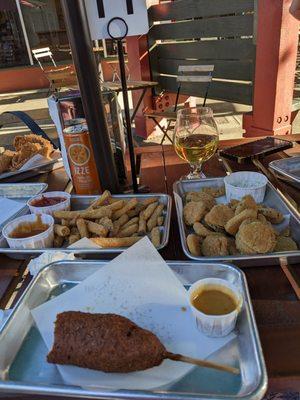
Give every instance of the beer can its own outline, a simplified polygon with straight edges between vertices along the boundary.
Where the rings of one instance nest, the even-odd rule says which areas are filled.
[[[98,194],[101,192],[101,188],[97,171],[90,139],[90,135],[86,124],[80,124],[68,127],[63,130],[64,140],[71,172],[73,185],[77,194],[84,195],[89,195]]]

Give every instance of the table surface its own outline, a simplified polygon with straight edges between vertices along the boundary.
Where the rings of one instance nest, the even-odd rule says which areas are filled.
[[[244,268],[249,287],[261,340],[269,378],[269,392],[287,391],[300,392],[300,303],[289,281],[279,265],[269,266],[260,265],[260,266]],[[141,183],[149,186],[152,192],[163,192],[172,194],[172,183],[189,170],[187,164],[176,156],[172,146],[152,146],[136,149],[136,153],[142,153]],[[0,308],[10,307],[14,305],[31,280],[26,268],[27,262],[10,259],[4,255],[0,255]],[[230,161],[224,164],[220,158],[216,155],[204,165],[204,173],[209,177],[225,176],[228,170],[258,170],[253,164],[239,165]],[[160,252],[166,260],[187,260],[181,248],[175,210],[173,206],[169,245]],[[59,169],[30,179],[31,181],[48,183],[50,191],[68,189],[70,186],[64,169]],[[269,178],[281,191],[290,196],[295,203],[300,204],[300,191],[286,183],[278,180],[266,169]],[[275,159],[287,157],[287,153],[295,154],[300,153],[300,134],[284,138],[295,141],[295,147],[287,152],[265,157],[262,162],[262,168],[267,167],[269,162]],[[221,148],[238,144],[252,139],[220,141]],[[300,264],[291,266],[291,271],[296,281],[300,283]],[[13,398],[25,398],[21,394]]]
[[[135,90],[139,90],[154,87],[158,85],[158,82],[150,81],[136,81],[128,80],[127,83],[127,89],[131,91]],[[103,81],[105,82],[101,82],[101,86],[108,89],[118,92],[122,91],[122,87],[121,82],[117,81],[113,82],[107,81]]]

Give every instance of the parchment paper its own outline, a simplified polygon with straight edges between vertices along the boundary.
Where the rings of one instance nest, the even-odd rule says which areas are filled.
[[[208,338],[201,334],[197,328],[194,318],[189,310],[186,290],[165,262],[151,243],[148,238],[144,238],[134,245],[72,289],[32,310],[32,314],[37,325],[48,348],[52,348],[54,328],[54,322],[58,313],[69,310],[96,313],[115,313],[127,317],[142,327],[150,330],[156,334],[169,351],[195,357],[204,358],[215,352],[235,337],[234,333],[222,339]],[[100,387],[114,389],[150,389],[165,386],[180,379],[191,370],[194,366],[184,363],[166,360],[160,366],[140,372],[118,374],[106,373],[70,366],[57,366],[66,383],[88,387]]]

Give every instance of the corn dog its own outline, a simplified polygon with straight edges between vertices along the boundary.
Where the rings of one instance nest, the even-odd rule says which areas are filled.
[[[92,240],[95,244],[105,248],[124,247],[128,247],[136,243],[137,241],[141,239],[141,237],[133,237],[113,238],[102,238],[98,237],[97,238],[93,238],[89,239]]]

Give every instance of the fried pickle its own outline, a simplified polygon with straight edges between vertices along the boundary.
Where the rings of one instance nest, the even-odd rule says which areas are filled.
[[[226,223],[234,216],[234,213],[232,209],[226,205],[222,204],[218,204],[213,207],[205,216],[204,220],[206,224],[216,231],[223,231],[224,228]]]
[[[265,216],[266,219],[273,224],[277,224],[281,223],[284,219],[284,217],[282,213],[274,208],[268,207],[262,205],[260,206],[259,207],[259,213]]]
[[[221,234],[217,235],[216,234],[212,235],[206,236],[202,243],[201,250],[203,255],[208,257],[213,256],[225,256],[229,254],[228,249],[228,238],[224,235]]]
[[[184,206],[183,211],[183,217],[185,222],[188,226],[192,226],[195,222],[199,222],[205,214],[205,213],[207,209],[205,204],[201,201],[196,202],[192,201],[191,201]]]
[[[247,195],[245,196],[244,196],[237,206],[235,210],[235,215],[237,215],[246,209],[252,209],[256,211],[257,211],[257,205],[255,201],[251,195]]]
[[[251,218],[255,219],[257,216],[257,211],[254,209],[244,209],[243,211],[236,215],[232,218],[225,224],[225,231],[232,235],[236,235],[237,232],[240,226],[243,221],[249,218]]]
[[[201,256],[201,250],[200,241],[200,237],[194,234],[189,234],[187,237],[187,246],[190,252],[193,256]]]
[[[274,250],[276,243],[276,236],[273,229],[267,225],[261,222],[257,221],[258,222],[251,222],[248,224],[243,224],[239,229],[236,236],[236,245],[239,250],[242,254],[255,254],[259,253],[262,254],[270,252]]]
[[[297,244],[292,238],[283,236],[279,236],[278,235],[277,240],[274,250],[276,252],[290,251],[294,251],[298,250],[298,248]]]
[[[199,201],[203,202],[206,206],[208,212],[216,203],[216,202],[213,196],[204,192],[188,192],[185,198],[187,203],[191,201],[195,202],[199,202]]]

